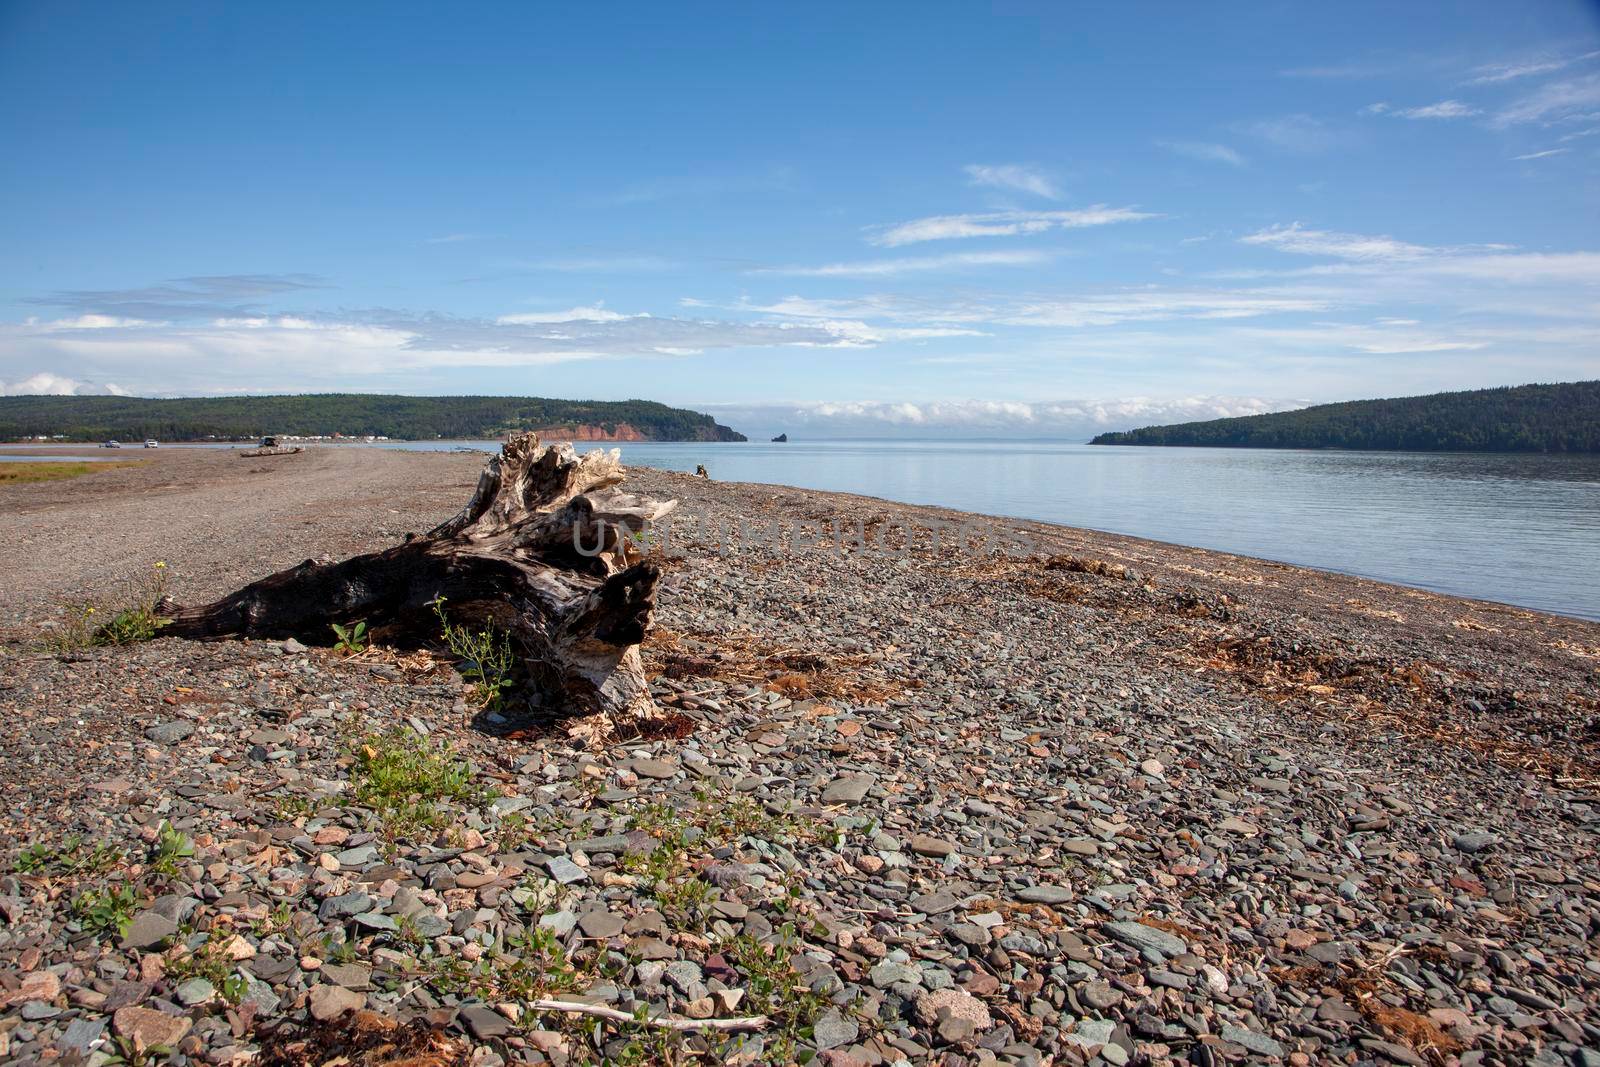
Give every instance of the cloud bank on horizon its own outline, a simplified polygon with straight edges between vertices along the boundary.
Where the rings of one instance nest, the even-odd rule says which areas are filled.
[[[705,410],[740,428],[825,434],[1073,435],[1351,398],[1600,377],[1600,28],[1588,7],[1550,2],[1525,19],[1490,3],[1464,5],[1445,42],[1431,19],[1411,25],[1378,3],[1286,16],[1270,4],[1181,14],[1130,63],[1114,44],[1130,15],[1066,10],[998,19],[973,11],[915,20],[875,10],[844,40],[819,15],[758,46],[721,18],[620,27],[571,11],[553,28],[515,11],[429,39],[427,47],[484,74],[467,83],[400,61],[423,45],[403,21],[341,26],[310,13],[222,10],[210,30],[239,42],[226,61],[179,15],[14,13],[0,39],[0,90],[29,103],[0,117],[20,161],[0,175],[0,394],[98,392],[157,395],[329,391],[645,397]],[[177,110],[141,43],[160,39],[197,100]],[[258,42],[267,31],[307,33],[319,42],[289,60]],[[556,40],[613,40],[612,63],[553,47]],[[285,61],[299,80],[329,90],[311,100],[278,93]],[[675,136],[684,114],[725,144]],[[1115,99],[1115,119],[1060,102]],[[680,76],[691,60],[734,94]],[[1156,83],[1141,74],[1150,61],[1173,74]],[[375,107],[405,123],[366,122]],[[911,33],[923,48],[888,47]]]

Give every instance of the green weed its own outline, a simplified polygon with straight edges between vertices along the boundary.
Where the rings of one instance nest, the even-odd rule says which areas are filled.
[[[370,734],[355,748],[355,765],[352,772],[354,801],[373,810],[393,836],[400,836],[424,827],[436,828],[445,824],[434,806],[439,802],[454,800],[482,804],[490,795],[474,783],[472,769],[466,761],[455,759],[453,751],[447,744],[436,744],[407,728],[396,728],[382,734]]]
[[[516,658],[509,633],[487,622],[479,631],[452,623],[445,610],[446,597],[439,596],[431,604],[440,623],[442,638],[450,652],[458,659],[458,669],[463,676],[473,683],[479,703],[488,710],[497,710],[503,705],[507,692],[514,687],[513,673],[516,665]]]
[[[368,630],[366,621],[359,621],[348,627],[335,623],[330,624],[336,638],[333,648],[335,652],[345,655],[352,655],[364,651],[369,647]]]
[[[64,838],[59,845],[33,844],[19,854],[14,866],[17,873],[68,877],[103,874],[121,865],[126,858],[121,849],[104,841],[88,845],[82,835],[74,834]]]
[[[167,821],[163,821],[160,826],[157,840],[150,856],[149,868],[153,872],[171,878],[176,878],[179,874],[178,861],[194,858],[195,852],[194,844],[189,838],[177,830]]]
[[[71,911],[85,930],[97,936],[107,934],[124,935],[132,921],[139,898],[133,885],[124,884],[116,887],[108,887],[87,891],[73,901]]]

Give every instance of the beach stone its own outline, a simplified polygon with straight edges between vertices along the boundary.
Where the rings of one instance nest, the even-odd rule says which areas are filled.
[[[625,766],[639,777],[660,780],[670,779],[678,773],[678,764],[669,761],[646,758],[637,758],[628,762]]]
[[[584,914],[577,919],[577,925],[587,937],[598,939],[608,939],[622,934],[626,923],[624,916],[608,911],[595,911]]]
[[[932,1026],[937,1023],[941,1015],[946,1013],[967,1023],[973,1032],[986,1030],[993,1024],[988,1006],[981,1000],[962,990],[948,988],[920,994],[913,1005],[916,1018],[925,1025]]]
[[[1094,1052],[1109,1044],[1116,1028],[1116,1023],[1107,1020],[1088,1019],[1078,1021],[1070,1032],[1061,1035],[1062,1040],[1090,1052]]]
[[[1111,937],[1140,951],[1152,951],[1168,957],[1178,956],[1188,951],[1188,946],[1182,939],[1171,933],[1136,922],[1120,921],[1102,924],[1101,929]]]
[[[180,984],[174,992],[181,1004],[191,1007],[205,1003],[216,997],[216,990],[212,983],[205,978],[195,977]]]
[[[192,1022],[188,1017],[167,1014],[153,1009],[135,1006],[129,1006],[116,1010],[112,1020],[113,1030],[119,1036],[125,1038],[138,1050],[143,1051],[159,1046],[175,1048],[191,1028]]]
[[[920,984],[922,973],[920,968],[910,964],[885,961],[871,968],[869,978],[874,986],[883,989],[898,983],[913,984]]]
[[[327,1021],[338,1017],[349,1011],[358,1010],[366,1005],[366,994],[334,984],[321,983],[312,987],[309,1000],[309,1009],[312,1017],[320,1021]]]
[[[1071,902],[1075,899],[1075,894],[1069,887],[1056,885],[1044,884],[1022,888],[1015,895],[1017,900],[1027,903],[1037,903],[1053,905]]]
[[[102,1019],[79,1018],[73,1020],[55,1043],[59,1049],[84,1054],[89,1053],[92,1046],[102,1039],[106,1026],[106,1021]]]
[[[813,1029],[813,1042],[819,1050],[828,1050],[852,1043],[858,1038],[860,1031],[859,1025],[854,1019],[844,1015],[837,1008],[829,1008],[816,1019]]]
[[[513,1023],[502,1014],[485,1005],[479,1004],[472,1004],[461,1007],[458,1018],[477,1041],[485,1041],[512,1033]]]
[[[919,855],[935,858],[941,858],[951,855],[955,850],[954,843],[945,839],[923,834],[912,836],[908,844],[909,850]]]
[[[59,977],[51,971],[41,970],[31,972],[24,976],[18,988],[9,994],[0,993],[0,1004],[12,1004],[54,1000],[59,994],[61,986]]]
[[[145,950],[153,948],[174,937],[178,931],[177,922],[152,909],[136,914],[121,939],[121,945],[124,949]]]
[[[930,893],[923,894],[913,898],[910,903],[917,911],[930,915],[940,915],[952,911],[960,905],[960,898],[954,893],[948,890],[941,889]]]
[[[836,778],[823,790],[820,800],[824,805],[858,805],[876,783],[877,777],[872,774],[846,774]]]
[[[359,963],[328,963],[321,967],[320,972],[326,980],[349,989],[363,991],[370,989],[371,966]]]
[[[1494,847],[1499,843],[1500,839],[1498,835],[1486,832],[1470,832],[1457,835],[1453,839],[1454,846],[1461,851],[1471,854],[1482,852]]]
[[[367,911],[373,904],[372,898],[358,890],[324,899],[318,910],[318,918],[324,922],[350,918]]]
[[[565,856],[555,856],[546,861],[545,866],[551,877],[561,884],[566,885],[588,880],[588,876],[584,869]]]
[[[173,744],[183,740],[191,735],[195,729],[194,723],[184,720],[172,720],[166,722],[150,726],[144,732],[147,739],[162,744]]]
[[[1222,1040],[1240,1046],[1264,1056],[1272,1056],[1282,1058],[1286,1053],[1281,1043],[1268,1036],[1233,1025],[1224,1025],[1218,1033]]]

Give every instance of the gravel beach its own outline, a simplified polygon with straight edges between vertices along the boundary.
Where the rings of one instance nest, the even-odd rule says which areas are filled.
[[[341,1053],[354,1062],[500,1063],[817,1062],[833,1064],[1600,1063],[1600,625],[1203,550],[855,497],[630,469],[627,489],[681,502],[658,553],[668,573],[645,657],[665,717],[654,734],[589,749],[517,701],[488,712],[439,650],[332,651],[323,633],[285,642],[152,642],[58,654],[41,650],[41,632],[69,603],[108,602],[159,563],[176,599],[198,604],[295,562],[383,548],[452,514],[469,496],[484,456],[330,447],[252,461],[218,449],[131,453],[143,465],[0,490],[0,536],[10,548],[0,592],[0,766],[0,1062],[323,1063]],[[691,1023],[765,1016],[761,1029],[678,1031],[529,1006],[539,997]],[[385,786],[402,771],[430,784],[402,806]]]

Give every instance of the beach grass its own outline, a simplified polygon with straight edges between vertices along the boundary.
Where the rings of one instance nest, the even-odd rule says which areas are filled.
[[[132,460],[105,462],[74,461],[54,462],[24,462],[0,464],[0,486],[71,479],[91,472],[135,466],[144,461]]]

